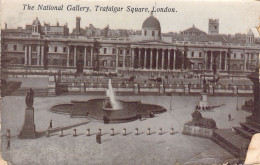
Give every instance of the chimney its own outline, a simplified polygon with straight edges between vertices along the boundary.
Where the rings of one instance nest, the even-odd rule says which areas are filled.
[[[75,30],[76,34],[80,34],[80,23],[81,17],[76,17],[76,32]]]

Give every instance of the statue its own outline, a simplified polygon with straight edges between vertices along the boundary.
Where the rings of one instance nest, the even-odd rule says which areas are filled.
[[[30,88],[29,92],[27,92],[25,102],[28,109],[29,107],[29,109],[33,107],[34,95],[34,91]]]
[[[203,83],[203,92],[206,93],[207,93],[207,87],[205,78],[204,76]]]
[[[191,123],[192,124],[196,126],[200,126],[211,129],[215,129],[217,128],[216,126],[216,122],[212,119],[207,118],[203,118],[200,112],[196,110],[191,114],[193,119]]]

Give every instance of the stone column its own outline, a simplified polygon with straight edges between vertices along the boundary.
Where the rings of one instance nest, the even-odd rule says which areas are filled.
[[[150,49],[150,69],[152,70],[153,56],[153,51],[154,50]]]
[[[183,71],[184,67],[184,57],[185,49],[183,53],[181,50],[182,60],[182,66],[181,68]]]
[[[207,68],[207,52],[205,51],[203,51],[204,57],[204,70],[208,69]]]
[[[170,50],[172,49],[168,49],[168,59],[167,68],[169,71],[170,67]]]
[[[247,67],[247,61],[246,63],[247,59],[247,53],[245,53],[244,58],[244,71],[248,70],[246,69]]]
[[[70,48],[71,47],[67,46],[67,67],[69,67],[70,53]]]
[[[160,50],[156,49],[156,70],[158,70],[158,61],[159,51]]]
[[[118,68],[118,64],[119,60],[118,62],[119,58],[119,54],[120,50],[119,48],[115,49],[117,50],[116,55],[116,68]]]
[[[213,68],[213,54],[210,50],[211,61],[210,59],[210,70],[214,69]]]
[[[28,56],[28,47],[29,46],[25,45],[25,49],[24,60],[24,64],[27,65],[28,63],[27,54]]]
[[[162,70],[164,70],[164,49],[162,49]]]
[[[74,67],[76,67],[76,58],[77,58],[76,54],[77,50],[77,46],[74,46]]]
[[[40,45],[38,45],[37,48],[37,64],[39,67],[40,63],[40,53],[41,49],[40,51]]]
[[[31,45],[29,45],[29,65],[31,65],[32,56],[32,52]]]
[[[227,60],[228,56],[227,58],[227,52],[225,52],[225,70],[227,70]]]
[[[144,69],[148,68],[147,67],[146,65],[147,63],[147,49],[145,48],[144,61]]]
[[[138,58],[138,68],[141,68],[141,49],[139,49]]]
[[[122,51],[124,51],[123,54],[123,68],[125,68],[126,56],[126,48]]]
[[[131,49],[132,55],[131,53],[132,61],[131,60],[132,64],[131,64],[134,69],[134,63],[135,63],[134,59],[135,53],[134,49]]]
[[[44,45],[42,45],[41,48],[41,64],[43,67],[44,63]]]
[[[220,55],[219,62],[219,70],[222,70],[221,65],[222,55],[220,51],[219,57]]]
[[[174,56],[173,61],[174,59],[173,64],[173,70],[177,69],[176,68],[176,58],[177,50],[176,50],[174,51],[173,52]]]
[[[253,54],[249,53],[248,60],[248,70],[251,70],[251,55]]]
[[[86,63],[87,55],[87,47],[85,45],[84,50],[84,60],[83,64],[84,62],[84,67],[86,67]]]
[[[90,67],[93,67],[93,59],[94,49],[92,45],[91,50],[91,54],[90,63]]]

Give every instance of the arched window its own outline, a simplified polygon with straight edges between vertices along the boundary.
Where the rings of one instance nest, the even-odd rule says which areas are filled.
[[[147,34],[147,31],[145,29],[144,31],[144,36],[148,35]]]
[[[152,36],[156,35],[155,34],[154,30],[153,32],[152,30]]]

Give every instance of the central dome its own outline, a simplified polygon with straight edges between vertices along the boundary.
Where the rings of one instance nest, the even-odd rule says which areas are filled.
[[[160,30],[161,29],[160,24],[160,22],[152,15],[149,17],[143,22],[142,29],[151,29]]]

